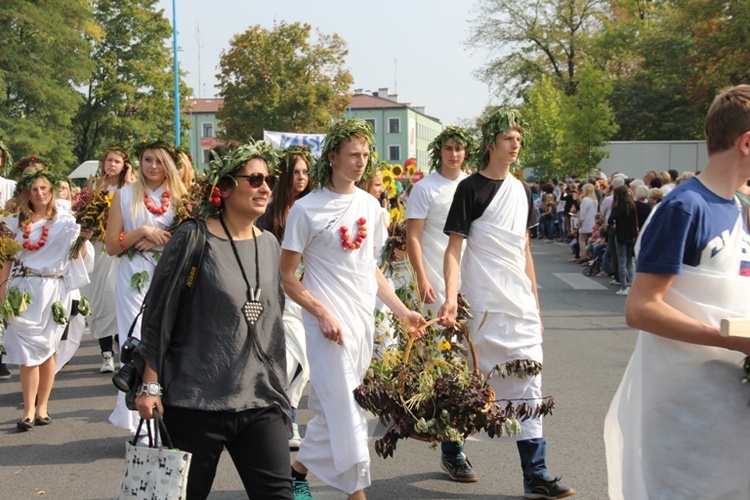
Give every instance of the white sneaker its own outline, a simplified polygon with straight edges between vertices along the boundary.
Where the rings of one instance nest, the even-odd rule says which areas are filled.
[[[301,442],[301,438],[299,432],[297,423],[293,423],[292,426],[293,432],[293,436],[289,440],[289,446],[290,450],[298,450],[300,446]]]
[[[629,293],[629,288],[625,288],[625,289],[618,290],[616,293],[616,295],[627,296]]]
[[[110,373],[114,372],[114,361],[112,352],[105,352],[102,354],[103,360],[102,365],[100,369],[100,373]]]

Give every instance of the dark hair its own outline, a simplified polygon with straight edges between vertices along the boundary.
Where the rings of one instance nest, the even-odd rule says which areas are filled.
[[[662,182],[661,180],[658,176],[656,177],[650,181],[649,186],[652,188],[661,188],[662,186]]]
[[[674,182],[678,179],[679,175],[678,171],[674,169],[670,169],[666,172],[668,172],[672,181],[673,182]]]
[[[631,190],[626,185],[622,185],[615,188],[613,192],[613,200],[612,207],[614,208],[620,206],[622,203],[625,207],[626,213],[629,213],[631,209],[635,209],[635,205],[631,194]]]
[[[309,180],[304,190],[296,196],[294,194],[294,170],[298,161],[302,161],[307,168],[309,173],[311,165],[306,157],[301,154],[293,154],[285,157],[280,164],[281,173],[272,194],[273,200],[269,208],[270,216],[270,230],[276,237],[279,242],[283,239],[284,231],[289,208],[293,205],[296,200],[308,194],[311,188]]]

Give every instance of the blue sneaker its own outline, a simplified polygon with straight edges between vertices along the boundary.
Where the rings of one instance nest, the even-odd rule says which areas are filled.
[[[308,481],[306,480],[292,480],[292,488],[293,496],[294,500],[315,500],[311,493]]]
[[[560,499],[569,497],[574,495],[577,492],[573,489],[563,485],[559,482],[561,478],[559,477],[549,479],[542,476],[536,476],[530,481],[524,481],[524,498],[531,499]]]

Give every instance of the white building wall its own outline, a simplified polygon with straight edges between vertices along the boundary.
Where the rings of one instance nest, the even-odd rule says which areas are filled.
[[[646,171],[653,170],[659,172],[674,169],[681,173],[685,171],[700,171],[706,163],[708,158],[706,148],[705,141],[615,141],[602,148],[610,153],[610,157],[602,160],[600,167],[605,174],[610,175],[616,172],[625,172],[629,177],[641,178]]]

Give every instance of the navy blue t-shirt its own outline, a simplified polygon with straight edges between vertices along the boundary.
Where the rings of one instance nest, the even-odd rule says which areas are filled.
[[[707,246],[724,232],[732,230],[741,214],[741,209],[734,199],[729,200],[721,197],[709,190],[696,178],[690,178],[671,191],[656,208],[642,234],[637,259],[637,272],[679,275],[683,265],[697,267],[700,263]],[[722,250],[720,244],[705,256],[709,258]]]

